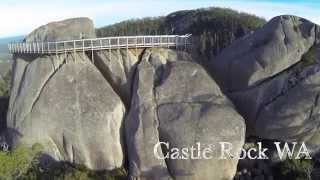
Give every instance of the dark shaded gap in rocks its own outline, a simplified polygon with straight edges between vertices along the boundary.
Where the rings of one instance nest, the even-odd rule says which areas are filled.
[[[9,96],[5,97],[0,97],[0,134],[6,130],[7,126],[7,119],[6,117],[9,104]]]
[[[131,93],[129,99],[125,99],[125,98],[121,93],[120,87],[113,83],[112,79],[110,76],[111,72],[107,66],[95,51],[93,54],[93,58],[94,58],[91,62],[97,69],[102,75],[106,81],[110,84],[111,87],[117,95],[118,95],[125,106],[126,110],[125,114],[123,118],[123,122],[120,128],[121,133],[121,137],[123,144],[124,162],[123,166],[128,172],[129,168],[128,148],[127,146],[125,126],[125,121],[129,112],[130,112],[131,106],[132,96],[134,88],[134,84],[135,80],[137,77],[137,68],[141,61],[144,54],[145,54],[146,48],[144,48],[141,53],[137,56],[138,60],[133,70],[132,81],[130,85],[130,91]],[[92,58],[92,52],[86,52],[86,56],[90,59]],[[119,59],[114,59],[117,60]]]
[[[138,79],[137,73],[139,64],[141,63],[143,55],[144,55],[147,48],[144,48],[141,53],[137,56],[138,60],[135,67],[134,66],[132,77],[132,81],[130,85],[130,93],[131,91],[130,97],[131,95],[130,100],[128,103],[128,107],[126,107],[126,112],[123,118],[124,120],[121,126],[121,131],[124,133],[121,133],[122,138],[124,143],[123,146],[124,146],[123,150],[124,154],[124,166],[128,173],[129,171],[129,155],[128,151],[129,151],[127,143],[127,138],[125,127],[125,120],[126,120],[129,113],[131,109],[133,92],[134,91],[134,87],[136,79],[137,77]]]
[[[109,84],[114,91],[120,98],[124,104],[126,108],[127,112],[128,111],[130,110],[131,100],[131,94],[129,95],[130,97],[126,97],[126,94],[123,93],[120,86],[115,84],[112,79],[111,75],[112,73],[109,68],[104,62],[102,58],[101,59],[97,52],[93,52],[93,58],[94,58],[91,62],[97,69],[102,75]],[[135,70],[140,63],[146,48],[144,48],[139,56],[137,55],[138,60],[136,64],[132,67],[133,69],[133,74],[132,78],[136,77],[135,76]],[[92,52],[86,52],[87,57],[90,59],[92,58]],[[134,91],[133,90],[133,86],[134,85],[130,84],[130,92]],[[118,51],[118,49],[115,49],[111,51]],[[121,60],[119,59],[114,59],[117,60]],[[128,74],[127,72],[124,73]],[[121,52],[122,51],[118,52],[121,53]],[[112,52],[107,52],[110,53]]]
[[[305,132],[308,133],[312,131],[313,131],[313,132],[317,130],[320,124],[320,122],[316,120],[319,118],[316,118],[316,117],[318,113],[318,108],[317,108],[319,103],[319,99],[320,93],[317,93],[314,99],[314,101],[311,107],[310,106],[310,111],[308,116],[307,119],[308,122],[312,122],[314,123],[314,127],[313,125],[312,128],[308,131]]]
[[[134,90],[134,84],[135,80],[137,77],[137,69],[142,60],[142,58],[144,55],[147,49],[148,48],[144,48],[140,54],[139,53],[138,60],[134,69],[133,72],[132,77],[133,75],[132,80],[132,82],[130,86],[130,90],[131,94],[130,100],[128,108],[128,111],[126,112],[129,112],[131,108],[132,95]]]
[[[159,78],[164,76],[167,78],[169,75],[171,71],[165,71],[163,70],[167,68],[162,67],[165,66],[169,65],[168,64],[164,65],[161,64],[160,66],[156,67],[154,67],[156,62],[148,62],[153,66],[155,73],[155,78],[153,82],[152,93],[153,91],[153,101],[155,104],[155,110],[157,125],[158,125],[157,129],[159,138],[159,142],[166,142],[168,141],[164,138],[163,133],[159,133],[161,132],[159,116],[158,105],[156,93],[156,88],[162,83],[163,79],[159,79]],[[174,173],[170,170],[169,165],[169,159],[165,159],[164,161],[166,165],[167,170],[172,179],[173,177],[174,179]],[[161,148],[162,153],[165,154],[167,153],[167,150],[162,146],[160,146]]]
[[[99,56],[97,53],[98,52],[93,52],[93,60],[91,60],[92,63],[102,75],[105,79],[110,85],[111,87],[114,91],[120,98],[122,102],[123,102],[126,107],[127,110],[128,108],[128,104],[129,104],[127,99],[123,96],[119,87],[113,82],[111,77],[110,76],[111,73],[108,67]],[[92,58],[92,52],[86,52],[87,57],[90,59]],[[111,50],[114,51],[116,50]],[[118,60],[117,58],[116,60]]]

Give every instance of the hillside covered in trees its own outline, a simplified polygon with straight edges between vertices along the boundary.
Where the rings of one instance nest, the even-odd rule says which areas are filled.
[[[212,59],[225,47],[231,44],[235,39],[239,38],[265,24],[265,19],[252,15],[235,11],[230,9],[212,7],[203,9],[179,11],[172,13],[167,16],[129,20],[107,26],[97,29],[97,35],[100,37],[111,36],[134,35],[146,35],[169,34],[184,34],[191,33],[193,36],[194,51],[203,55],[208,59]]]

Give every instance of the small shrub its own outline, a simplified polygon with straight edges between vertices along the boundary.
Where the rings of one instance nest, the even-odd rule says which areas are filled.
[[[286,160],[280,163],[276,168],[278,168],[279,171],[278,174],[279,175],[281,179],[300,180],[307,180],[311,178],[311,172],[313,168],[313,161],[308,159],[286,159]]]
[[[19,180],[45,180],[49,179],[60,180],[123,180],[125,179],[127,175],[125,170],[123,169],[117,169],[110,172],[106,171],[95,171],[88,169],[85,167],[81,165],[77,165],[65,162],[59,162],[49,168],[44,168],[37,162],[32,165],[29,169],[26,174],[22,176]]]
[[[35,144],[30,148],[20,145],[16,147],[11,151],[7,152],[0,151],[0,180],[10,180],[14,179],[19,180],[46,180],[50,179],[59,180],[124,180],[127,175],[126,170],[122,168],[114,170],[110,172],[106,171],[95,171],[85,168],[84,166],[71,164],[66,162],[58,162],[53,166],[49,168],[45,168],[41,166],[39,161],[39,157],[43,148],[40,144]]]
[[[9,96],[9,83],[2,78],[0,76],[0,97],[4,97]]]
[[[22,145],[15,147],[12,151],[8,152],[0,152],[0,179],[16,179],[23,176],[28,170],[32,163],[40,152],[42,148],[41,149],[41,145],[37,144],[30,149]]]

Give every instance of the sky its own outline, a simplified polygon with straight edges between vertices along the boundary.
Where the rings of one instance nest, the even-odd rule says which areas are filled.
[[[178,10],[193,9],[212,6],[229,8],[263,17],[268,20],[273,17],[279,15],[288,14],[300,16],[308,19],[320,25],[320,0],[158,0],[160,1],[152,0],[29,0],[25,1],[19,0],[0,0],[0,38],[28,34],[34,29],[49,22],[61,20],[74,17],[90,17],[94,22],[96,27],[100,27],[129,19],[151,16],[162,16]]]

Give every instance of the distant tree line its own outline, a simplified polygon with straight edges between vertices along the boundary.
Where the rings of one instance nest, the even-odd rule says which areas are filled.
[[[107,26],[104,27],[96,30],[98,31],[96,32],[98,37],[114,36],[137,35],[153,35],[162,34],[164,33],[163,28],[164,23],[165,21],[165,17],[146,17],[148,18],[126,20],[122,22]]]
[[[97,35],[100,37],[111,36],[134,35],[146,35],[169,34],[184,34],[191,33],[196,40],[196,50],[201,54],[210,59],[217,55],[221,50],[232,43],[236,39],[242,37],[260,27],[266,22],[265,19],[252,15],[235,11],[230,9],[212,7],[203,9],[180,11],[172,13],[165,17],[158,17],[138,19],[134,19],[125,21],[97,29]]]

